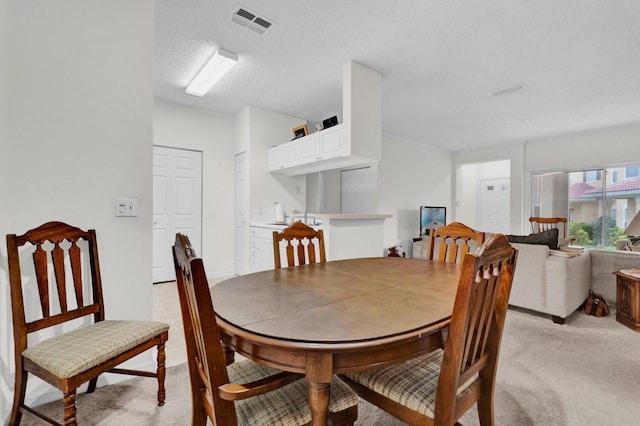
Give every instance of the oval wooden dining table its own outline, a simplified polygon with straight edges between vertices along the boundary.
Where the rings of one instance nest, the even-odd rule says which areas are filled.
[[[398,363],[433,350],[441,345],[441,330],[449,324],[461,269],[459,265],[394,257],[380,257],[343,260],[271,270],[234,277],[214,285],[211,290],[223,343],[232,350],[253,361],[287,371],[305,374],[309,387],[309,401],[314,425],[325,425],[329,401],[329,385],[334,374],[353,372]]]

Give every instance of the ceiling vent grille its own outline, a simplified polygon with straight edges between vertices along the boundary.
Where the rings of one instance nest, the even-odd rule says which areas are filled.
[[[239,5],[235,12],[231,16],[230,20],[235,23],[260,35],[264,35],[272,25],[273,22],[261,16],[247,8]]]

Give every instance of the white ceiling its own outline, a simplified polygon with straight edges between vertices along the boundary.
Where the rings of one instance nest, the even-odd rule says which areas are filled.
[[[382,133],[458,151],[640,121],[640,1],[636,0],[321,0],[234,1],[222,0],[155,0],[155,97],[233,115],[250,106],[306,118],[310,126],[336,114],[342,120],[342,66],[351,59],[382,73]],[[237,53],[240,62],[202,99],[185,93],[185,87],[218,47]],[[229,21],[239,4],[274,22],[268,32],[261,36]],[[486,92],[518,84],[525,89],[492,98]]]

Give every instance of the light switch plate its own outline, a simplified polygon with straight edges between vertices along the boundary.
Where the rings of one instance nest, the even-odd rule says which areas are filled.
[[[134,217],[138,216],[138,198],[116,198],[115,203],[115,217]]]

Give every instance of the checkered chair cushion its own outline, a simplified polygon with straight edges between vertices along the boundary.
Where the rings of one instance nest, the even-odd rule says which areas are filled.
[[[21,355],[60,378],[69,378],[111,359],[144,342],[155,337],[169,329],[169,325],[164,323],[152,321],[100,321],[100,322],[83,327],[43,341],[26,349]]]
[[[444,354],[442,348],[430,353],[399,364],[380,369],[348,374],[346,376],[368,388],[412,410],[434,419],[436,393],[439,379],[440,368]],[[459,395],[466,390],[477,378],[477,374],[459,388],[457,394]]]
[[[238,424],[247,426],[296,425],[308,424],[311,420],[311,413],[308,402],[308,385],[304,378],[276,390],[235,402]],[[249,361],[239,361],[228,366],[229,379],[231,383],[245,383],[258,380],[281,372],[281,371]],[[330,388],[330,394],[329,411],[334,413],[357,405],[358,399],[356,394],[338,378],[334,375]]]

